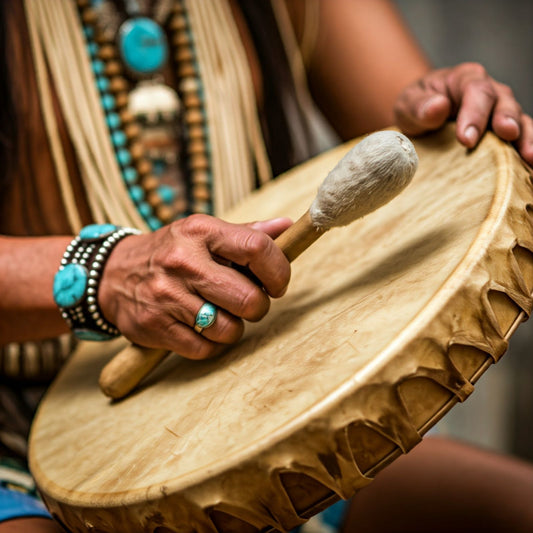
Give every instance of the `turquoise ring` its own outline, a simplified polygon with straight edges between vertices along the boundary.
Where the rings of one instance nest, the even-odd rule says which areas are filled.
[[[217,308],[211,302],[205,302],[201,307],[196,316],[195,322],[194,329],[197,333],[202,333],[203,330],[211,326],[215,323],[217,316]]]

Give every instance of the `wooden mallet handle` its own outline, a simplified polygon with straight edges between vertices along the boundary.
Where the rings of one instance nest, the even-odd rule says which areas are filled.
[[[275,240],[290,262],[295,259],[324,233],[333,226],[345,225],[385,204],[400,192],[410,181],[417,167],[418,159],[412,143],[401,133],[390,131],[382,131],[369,136],[354,147],[348,153],[328,175],[320,187],[313,203],[307,212]],[[156,366],[171,352],[160,349],[149,349],[136,345],[130,345],[117,354],[102,370],[99,381],[100,388],[109,397],[116,399],[124,397]]]

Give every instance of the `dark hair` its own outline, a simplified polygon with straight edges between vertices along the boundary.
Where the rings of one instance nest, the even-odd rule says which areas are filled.
[[[13,167],[16,156],[15,152],[16,148],[16,116],[10,80],[8,60],[7,31],[7,16],[6,12],[9,0],[0,0],[0,193],[4,189],[8,182],[10,171]]]

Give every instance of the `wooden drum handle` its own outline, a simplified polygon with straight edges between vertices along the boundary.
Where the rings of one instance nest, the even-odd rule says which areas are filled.
[[[170,352],[164,349],[146,348],[135,344],[131,344],[118,353],[102,370],[99,380],[99,385],[104,394],[113,399],[123,398],[137,386],[143,378],[149,374]],[[276,243],[291,262],[295,259],[325,232],[313,226],[309,212],[308,211],[276,239]]]

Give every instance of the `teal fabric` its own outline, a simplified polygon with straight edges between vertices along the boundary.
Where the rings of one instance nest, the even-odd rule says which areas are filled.
[[[15,490],[8,489],[0,487],[0,523],[11,519],[29,517],[38,517],[51,518],[43,503],[28,494]]]

